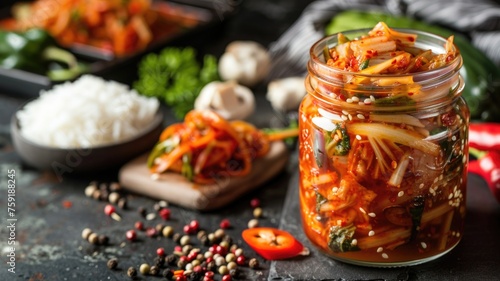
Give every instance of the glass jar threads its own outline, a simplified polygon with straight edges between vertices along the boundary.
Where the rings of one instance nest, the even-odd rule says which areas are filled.
[[[464,82],[459,73],[463,61],[452,41],[453,37],[447,39],[419,31],[390,29],[382,22],[370,30],[351,31],[323,38],[311,47],[308,74],[305,81],[308,94],[299,108],[299,191],[302,221],[305,233],[314,245],[327,255],[337,260],[360,265],[386,267],[412,265],[432,260],[450,251],[460,242],[464,225],[468,154],[468,133],[469,113],[467,105],[461,96]]]

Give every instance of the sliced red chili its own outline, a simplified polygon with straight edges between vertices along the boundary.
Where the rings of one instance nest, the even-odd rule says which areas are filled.
[[[267,260],[277,260],[291,258],[297,256],[304,250],[304,246],[289,233],[283,230],[267,227],[258,227],[256,228],[250,228],[243,231],[242,236],[245,242],[260,255]]]

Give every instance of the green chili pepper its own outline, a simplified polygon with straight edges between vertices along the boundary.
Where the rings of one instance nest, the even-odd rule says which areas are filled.
[[[0,30],[0,67],[8,69],[18,69],[36,73],[46,75],[52,80],[57,81],[72,79],[85,71],[85,67],[78,62],[74,55],[67,51],[58,47],[52,36],[45,30],[36,28],[21,32]],[[49,62],[60,62],[68,66],[67,68],[57,69],[50,69]]]
[[[471,119],[475,120],[490,121],[500,121],[500,92],[497,85],[500,80],[500,68],[493,63],[486,55],[472,45],[466,37],[450,30],[405,17],[401,17],[377,12],[369,12],[353,10],[347,10],[343,12],[338,13],[326,27],[325,34],[332,34],[348,30],[366,28],[371,28],[380,21],[385,22],[392,28],[408,28],[425,31],[445,37],[454,36],[454,42],[458,47],[463,59],[463,65],[461,73],[465,80],[465,85],[462,95],[469,107],[471,114]]]

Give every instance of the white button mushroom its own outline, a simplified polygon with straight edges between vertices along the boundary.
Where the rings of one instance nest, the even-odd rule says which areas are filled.
[[[251,115],[255,108],[255,100],[253,92],[248,88],[238,84],[234,81],[223,82],[215,81],[204,86],[199,95],[195,101],[194,106],[195,109],[206,110],[212,110],[216,112],[226,119],[231,120],[239,120],[244,119]]]
[[[237,80],[241,85],[252,86],[263,80],[264,77],[268,74],[270,67],[270,57],[267,51],[263,46],[256,42],[250,41],[234,41],[227,46],[225,52],[221,57],[219,61],[219,74],[223,80]]]
[[[280,111],[297,110],[302,100],[306,93],[303,77],[290,77],[282,79],[273,81],[269,83],[266,97],[270,102],[272,106],[275,110]]]

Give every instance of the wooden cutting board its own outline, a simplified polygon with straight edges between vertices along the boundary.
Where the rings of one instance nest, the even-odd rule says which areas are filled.
[[[287,162],[289,154],[286,145],[282,142],[272,142],[269,153],[264,157],[257,159],[253,162],[252,169],[249,175],[242,177],[228,177],[222,173],[216,184],[206,185],[197,185],[187,180],[179,174],[175,173],[162,173],[158,179],[152,179],[146,163],[148,155],[146,154],[135,159],[124,165],[119,172],[119,181],[122,187],[132,192],[160,200],[165,200],[171,203],[192,209],[201,210],[210,210],[219,208],[224,206],[231,202],[240,196],[260,186],[283,170]]]

